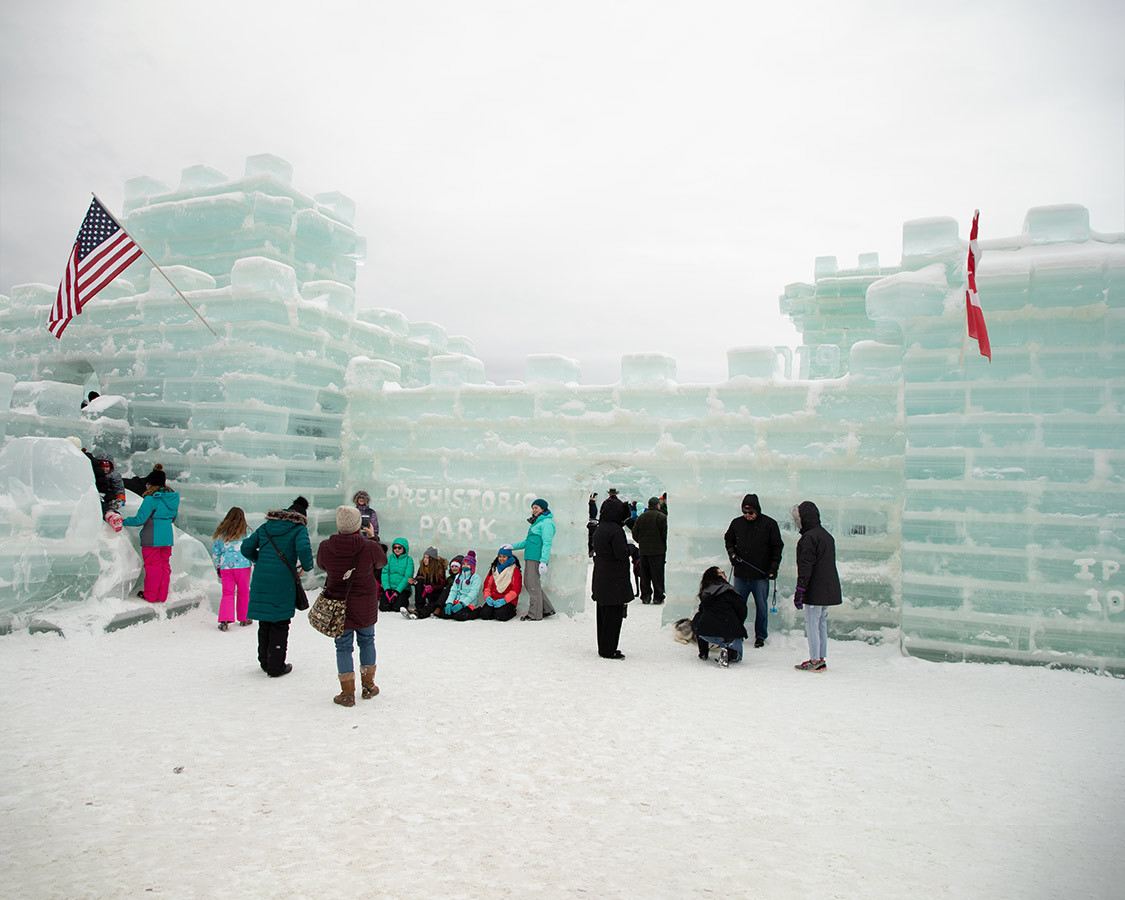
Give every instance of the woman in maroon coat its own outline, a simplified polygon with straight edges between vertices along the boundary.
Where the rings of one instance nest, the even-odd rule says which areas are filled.
[[[356,507],[338,506],[336,513],[337,533],[320,544],[315,562],[327,573],[324,592],[329,597],[346,597],[345,632],[335,640],[338,672],[341,692],[333,698],[336,704],[349,707],[355,704],[355,677],[353,653],[353,635],[359,647],[363,699],[374,697],[380,690],[375,684],[376,663],[375,626],[378,615],[378,583],[376,571],[386,565],[386,555],[381,544],[360,534],[361,513]]]

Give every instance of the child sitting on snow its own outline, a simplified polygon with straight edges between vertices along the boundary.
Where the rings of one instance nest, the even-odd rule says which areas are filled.
[[[380,611],[399,611],[404,607],[408,608],[411,595],[410,579],[415,575],[415,562],[409,555],[409,541],[403,537],[397,537],[392,542],[391,553],[381,575],[382,596],[379,605]]]
[[[444,617],[464,621],[477,617],[482,583],[482,578],[476,573],[477,563],[475,551],[471,550],[464,557],[460,571],[453,581],[444,606]]]
[[[448,564],[448,570],[446,574],[446,582],[437,605],[432,614],[436,617],[441,618],[447,618],[445,611],[445,603],[454,582],[461,571],[464,558],[464,555],[458,554],[451,559]]]
[[[404,607],[399,610],[405,618],[416,619],[424,619],[436,612],[444,602],[447,584],[446,561],[440,557],[436,548],[430,546],[425,550],[416,574],[410,581],[415,600],[414,610]]]
[[[522,577],[521,568],[510,544],[505,544],[500,549],[489,570],[483,586],[483,604],[480,608],[479,618],[507,621],[516,616],[518,599],[522,585]]]

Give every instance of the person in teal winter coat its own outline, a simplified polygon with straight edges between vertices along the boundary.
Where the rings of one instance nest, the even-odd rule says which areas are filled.
[[[140,596],[150,603],[162,603],[167,600],[171,577],[170,559],[174,540],[173,524],[178,514],[180,495],[166,485],[166,474],[158,463],[147,477],[143,500],[136,514],[123,520],[123,525],[140,527],[140,542],[144,567],[144,586]]]
[[[444,617],[464,621],[478,617],[481,600],[482,578],[477,572],[477,563],[475,551],[469,550],[463,559],[461,569],[453,581],[444,608]]]
[[[380,610],[399,612],[403,606],[408,608],[411,592],[410,580],[415,575],[415,562],[409,555],[409,541],[403,537],[395,537],[392,542],[391,551],[381,575],[382,596],[379,606]]]
[[[524,586],[529,598],[528,613],[521,617],[521,621],[535,621],[554,615],[555,610],[542,587],[542,579],[547,573],[550,552],[556,528],[552,514],[545,499],[536,499],[532,504],[529,530],[525,539],[512,545],[514,550],[524,549],[525,564],[523,570]]]
[[[295,613],[296,581],[294,572],[298,564],[305,572],[313,569],[313,559],[307,524],[308,501],[299,496],[288,509],[268,512],[264,523],[242,542],[239,552],[254,564],[250,590],[249,617],[258,621],[258,658],[260,667],[272,677],[279,677],[289,673],[293,668],[286,660],[289,625]]]

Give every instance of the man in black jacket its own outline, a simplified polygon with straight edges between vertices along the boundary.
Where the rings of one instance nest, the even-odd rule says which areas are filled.
[[[648,508],[636,520],[632,529],[633,536],[638,545],[640,557],[640,592],[642,603],[661,605],[665,599],[665,581],[664,577],[667,548],[667,516],[659,510],[660,500],[655,496],[648,500]]]
[[[762,647],[768,635],[768,597],[770,581],[776,579],[784,546],[776,520],[762,514],[757,494],[746,494],[742,502],[742,516],[732,520],[724,536],[727,552],[733,566],[735,588],[745,600],[752,593],[755,600],[755,648]]]

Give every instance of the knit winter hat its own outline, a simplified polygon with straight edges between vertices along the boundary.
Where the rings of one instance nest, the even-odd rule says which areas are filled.
[[[505,544],[500,547],[498,551],[498,556],[504,557],[505,556],[514,556],[514,550],[512,544]]]
[[[432,559],[439,559],[439,553],[436,547],[431,547],[426,548],[423,555],[431,558]]]
[[[546,512],[549,508],[548,503],[545,499],[539,498],[533,501],[532,506],[538,506]]]
[[[309,501],[302,496],[298,496],[290,505],[288,509],[299,513],[302,515],[306,515],[309,507]]]
[[[476,555],[474,550],[469,550],[463,560],[462,567],[467,568],[474,572],[477,566],[477,562]]]
[[[154,466],[152,471],[146,477],[145,484],[149,485],[162,487],[166,486],[167,477],[161,464],[157,463]]]
[[[360,511],[353,506],[346,506],[342,505],[337,507],[336,512],[336,521],[337,529],[340,534],[352,534],[359,532],[361,521]]]

